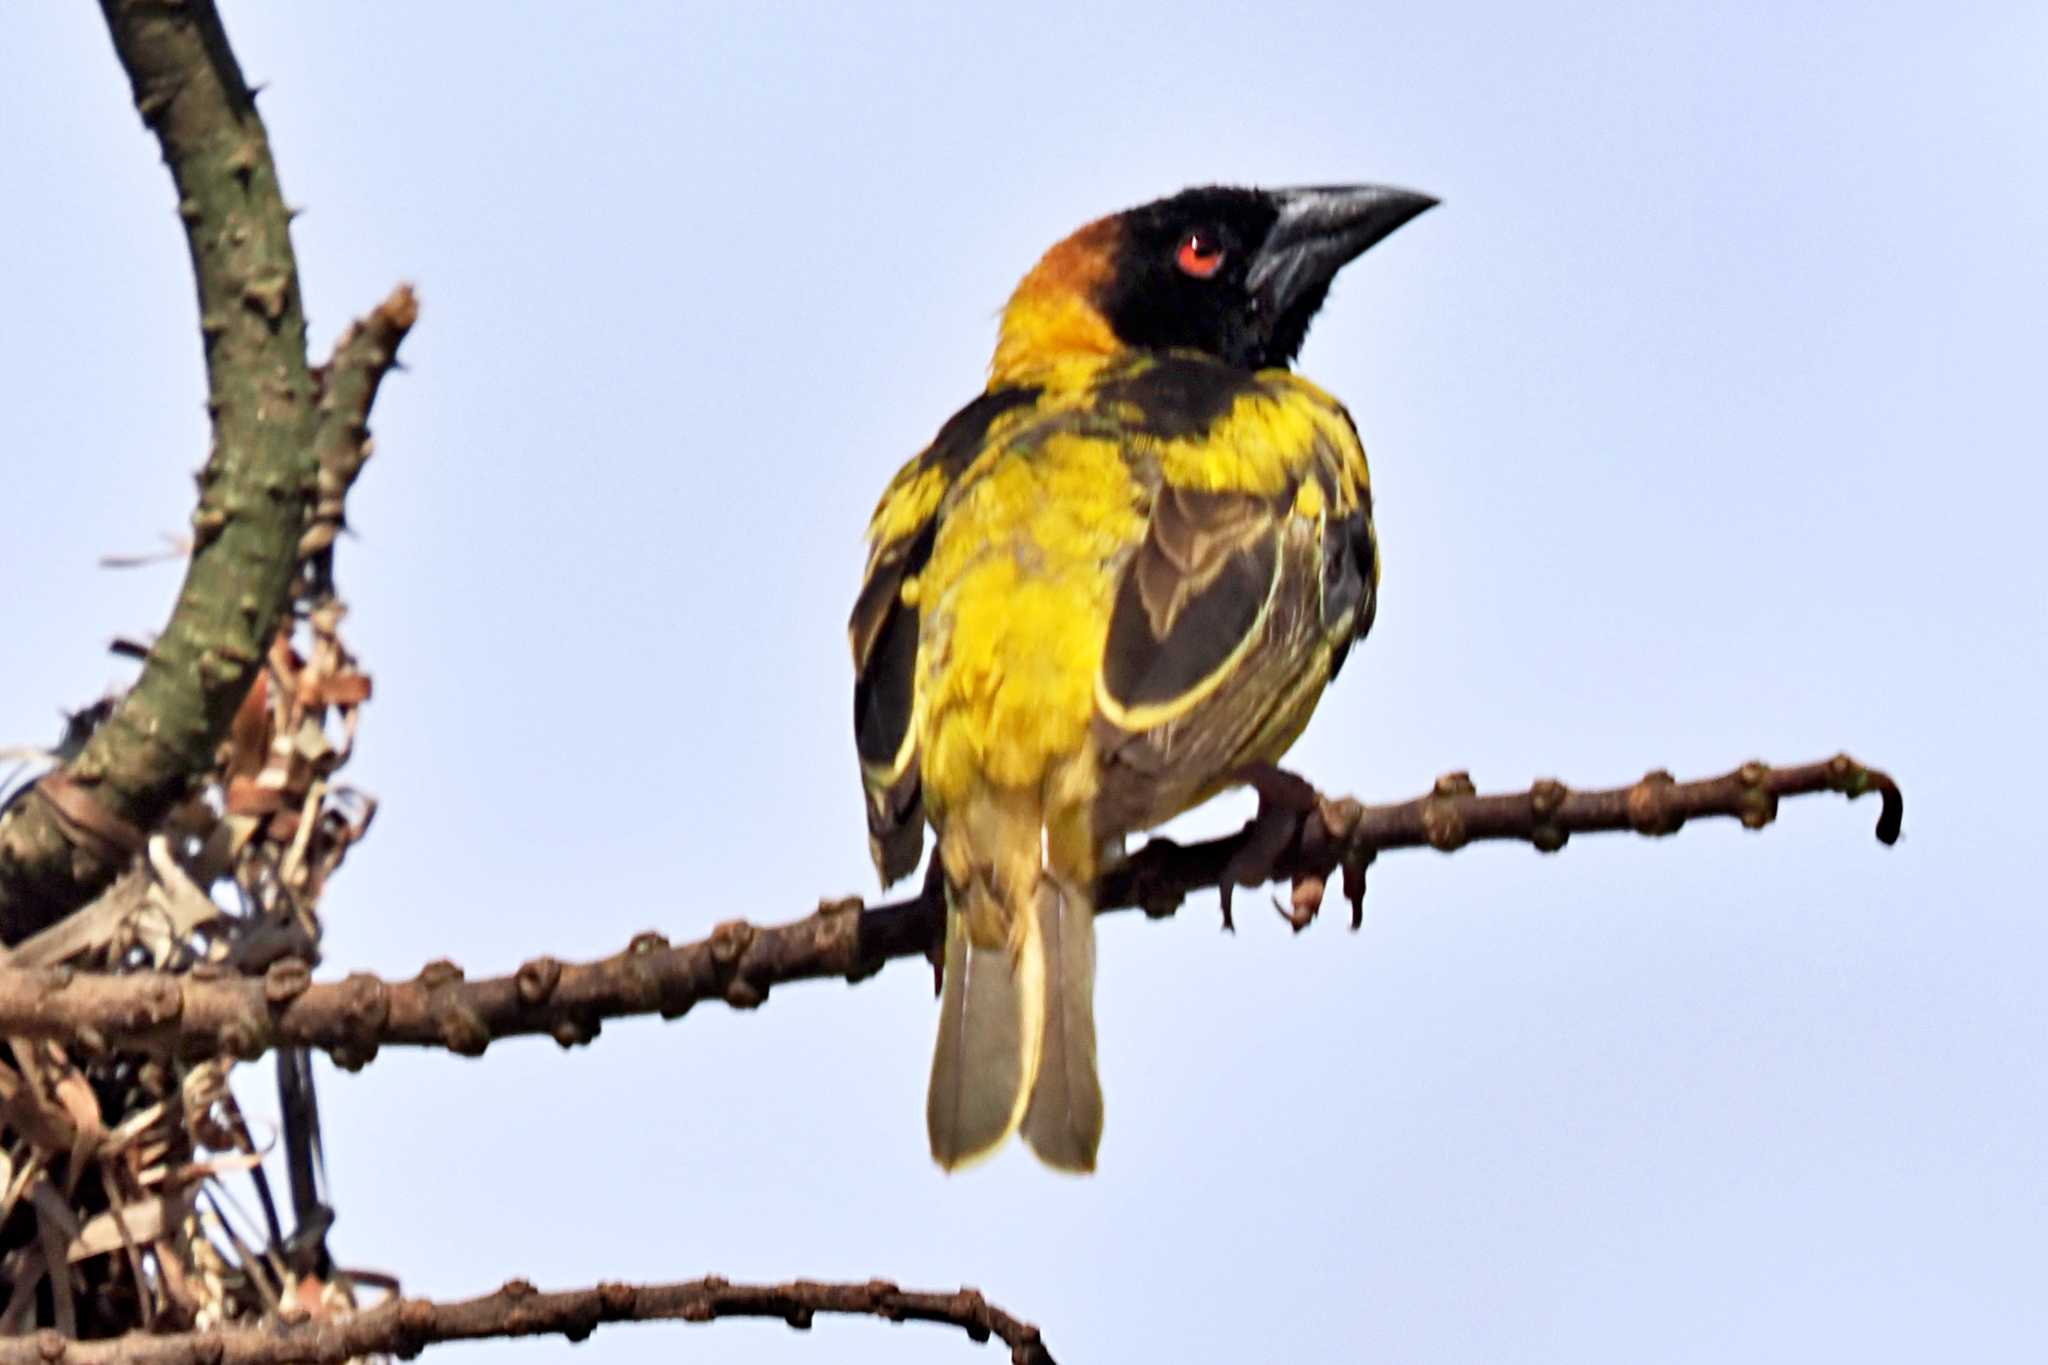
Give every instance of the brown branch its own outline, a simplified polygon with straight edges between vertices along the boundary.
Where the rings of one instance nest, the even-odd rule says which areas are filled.
[[[736,1008],[758,1007],[778,983],[833,977],[859,981],[896,958],[926,955],[939,937],[940,912],[928,897],[863,909],[858,901],[830,903],[798,922],[762,927],[731,920],[699,942],[673,946],[657,933],[642,934],[621,954],[582,965],[535,958],[511,975],[468,981],[452,962],[433,962],[412,980],[388,982],[364,973],[317,985],[296,958],[274,963],[262,978],[234,976],[211,964],[190,974],[86,975],[61,968],[0,970],[0,1036],[68,1037],[95,1045],[249,1058],[286,1044],[327,1048],[343,1066],[361,1066],[386,1044],[438,1047],[476,1056],[494,1039],[544,1033],[566,1046],[594,1039],[604,1019],[655,1013],[674,1019],[702,1001],[719,999]],[[1659,771],[1628,787],[1575,793],[1547,780],[1522,793],[1477,796],[1461,773],[1440,780],[1432,794],[1403,803],[1367,806],[1348,799],[1316,801],[1290,840],[1241,871],[1259,822],[1236,835],[1184,847],[1157,838],[1102,881],[1097,897],[1103,911],[1142,905],[1151,915],[1169,913],[1187,893],[1238,880],[1248,885],[1269,875],[1295,879],[1297,925],[1305,923],[1329,873],[1343,867],[1347,892],[1362,898],[1365,866],[1378,852],[1427,846],[1449,851],[1476,840],[1517,840],[1553,852],[1572,834],[1611,830],[1666,835],[1696,817],[1730,817],[1756,829],[1772,821],[1781,798],[1824,792],[1882,795],[1878,838],[1888,844],[1898,838],[1902,809],[1898,788],[1887,775],[1842,757],[1780,770],[1756,762],[1721,777],[1682,783]]]
[[[331,1365],[373,1355],[412,1356],[428,1345],[456,1341],[560,1335],[579,1342],[603,1323],[638,1321],[708,1322],[722,1318],[775,1318],[807,1330],[816,1314],[874,1316],[893,1322],[918,1321],[958,1327],[978,1344],[993,1337],[1008,1345],[1014,1365],[1055,1365],[1036,1328],[1013,1317],[970,1288],[951,1293],[904,1291],[887,1282],[841,1283],[798,1281],[780,1285],[738,1285],[713,1277],[688,1282],[651,1285],[607,1283],[589,1289],[542,1293],[526,1281],[513,1280],[492,1294],[462,1301],[395,1300],[341,1321],[305,1322],[283,1327],[232,1328],[164,1335],[137,1333],[109,1341],[73,1342],[52,1331],[0,1343],[0,1365],[282,1365]]]
[[[193,265],[214,435],[192,520],[193,551],[172,617],[150,651],[140,677],[78,756],[0,816],[0,941],[14,944],[78,908],[109,883],[198,775],[206,771],[290,604],[309,507],[328,502],[328,449],[362,445],[361,421],[402,326],[380,360],[355,356],[344,342],[323,402],[307,360],[301,292],[285,207],[262,121],[211,0],[170,5],[142,0],[102,0],[103,14],[138,107],[171,172]]]
[[[398,348],[418,318],[418,302],[410,286],[401,284],[367,316],[353,323],[336,344],[331,358],[319,373],[322,394],[318,407],[320,422],[315,441],[316,495],[308,526],[297,547],[301,557],[325,556],[345,521],[345,497],[374,449],[367,422],[379,388],[386,374],[395,366]]]

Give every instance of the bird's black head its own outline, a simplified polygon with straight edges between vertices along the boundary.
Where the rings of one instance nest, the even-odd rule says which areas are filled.
[[[1248,369],[1287,365],[1294,359],[1337,271],[1357,256],[1438,201],[1425,195],[1383,187],[1349,186],[1264,190],[1216,187],[1194,189],[1118,214],[1109,268],[1097,289],[1096,306],[1124,344],[1147,349],[1188,348]]]
[[[1005,310],[991,373],[991,388],[1040,381],[1070,360],[1104,356],[1127,350],[1189,349],[1250,370],[1287,365],[1294,359],[1337,271],[1360,254],[1438,201],[1423,194],[1371,185],[1265,190],[1217,187],[1194,189],[1090,223],[1051,248],[1019,285]]]

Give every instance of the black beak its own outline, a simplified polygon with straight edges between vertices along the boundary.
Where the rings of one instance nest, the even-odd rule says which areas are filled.
[[[1334,275],[1346,264],[1439,201],[1431,196],[1400,189],[1376,186],[1326,186],[1271,191],[1280,215],[1250,264],[1246,285],[1266,318],[1285,318],[1296,305],[1312,297],[1318,304]]]

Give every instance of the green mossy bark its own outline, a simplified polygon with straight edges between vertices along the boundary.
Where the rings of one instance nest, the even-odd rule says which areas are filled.
[[[192,522],[195,546],[174,612],[133,687],[66,774],[110,815],[137,830],[149,830],[213,762],[217,745],[250,686],[288,603],[315,473],[315,384],[307,363],[304,315],[285,209],[263,126],[212,4],[101,0],[114,45],[174,179],[195,273],[210,389],[213,440]],[[120,870],[104,841],[75,838],[44,799],[19,801],[0,826],[0,938],[13,943],[83,904]]]

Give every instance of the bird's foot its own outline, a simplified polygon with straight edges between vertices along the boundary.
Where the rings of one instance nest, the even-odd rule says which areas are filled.
[[[1224,930],[1233,932],[1232,897],[1235,886],[1256,886],[1280,879],[1285,868],[1293,866],[1291,907],[1282,907],[1276,898],[1275,909],[1297,932],[1313,920],[1323,897],[1323,875],[1305,869],[1318,865],[1320,846],[1329,843],[1319,816],[1321,801],[1313,786],[1300,776],[1270,764],[1254,764],[1242,769],[1233,776],[1259,793],[1259,810],[1243,831],[1244,842],[1227,863],[1219,890]]]

